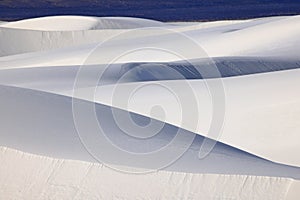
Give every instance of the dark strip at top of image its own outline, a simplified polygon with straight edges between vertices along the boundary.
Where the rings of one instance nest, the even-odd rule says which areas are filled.
[[[215,20],[238,19],[243,19],[259,17],[286,15],[293,15],[300,14],[300,0],[294,0],[213,0],[144,0],[79,0],[75,1],[67,0],[47,0],[43,1],[39,0],[0,0],[0,20],[15,20],[53,15],[75,15],[98,16],[123,16],[147,18],[162,21],[208,21]]]

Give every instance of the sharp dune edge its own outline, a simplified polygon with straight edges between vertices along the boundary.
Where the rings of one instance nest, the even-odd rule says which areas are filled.
[[[300,149],[300,96],[299,91],[300,45],[300,16],[274,17],[247,20],[194,23],[165,23],[143,19],[116,17],[103,18],[76,16],[57,16],[24,20],[13,22],[0,22],[0,107],[2,111],[0,118],[4,125],[0,127],[1,162],[0,195],[1,199],[106,199],[114,198],[129,199],[270,199],[298,199],[300,195],[299,190],[300,159],[298,153]],[[117,172],[93,160],[82,145],[78,136],[73,120],[72,98],[74,94],[79,104],[88,106],[96,102],[97,118],[105,113],[104,120],[111,134],[111,139],[124,147],[136,152],[158,148],[172,138],[172,131],[175,127],[183,130],[184,134],[189,135],[196,133],[197,139],[184,155],[170,167],[144,175],[136,175]],[[167,127],[155,138],[146,144],[139,145],[130,139],[120,136],[107,110],[113,108],[134,112],[138,121],[143,121],[146,116],[160,123],[167,122]],[[194,93],[198,108],[188,115],[186,121],[193,121],[196,117],[201,123],[196,127],[190,123],[182,124],[178,102],[155,84],[186,91],[186,83]],[[224,93],[224,101],[225,119],[220,136],[208,134],[213,117],[213,108],[210,91],[206,87],[217,88],[221,82]],[[216,66],[221,72],[222,79],[200,77],[185,64],[181,63],[182,57],[168,52],[160,51],[156,49],[169,49],[184,53],[184,59],[197,64],[200,70],[208,70],[202,66]],[[115,83],[122,75],[126,75],[126,81],[118,84],[118,89],[124,93],[124,97],[139,87],[144,90],[131,97],[129,104],[125,105],[114,101]],[[195,159],[204,137],[218,141],[215,150],[201,162]],[[122,157],[108,158],[109,164],[126,166],[130,168],[155,168],[155,163],[131,163]],[[127,50],[135,50],[144,47],[149,48],[119,57],[110,67],[102,84],[97,81],[98,75],[105,70],[112,59]],[[166,116],[152,115],[150,106],[162,104],[167,112]],[[185,79],[170,75],[164,68],[159,67],[162,63],[180,72]],[[221,167],[213,167],[221,163],[229,163]],[[178,143],[176,147],[180,148],[185,143]],[[152,80],[152,75],[160,80]],[[190,95],[188,91],[182,95]]]

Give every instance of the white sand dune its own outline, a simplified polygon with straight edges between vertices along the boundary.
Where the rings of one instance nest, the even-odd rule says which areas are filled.
[[[103,199],[117,197],[139,199],[143,193],[145,198],[212,199],[292,199],[299,196],[300,160],[298,153],[300,149],[300,96],[299,92],[300,60],[300,16],[262,18],[249,20],[191,23],[164,23],[144,19],[113,17],[57,16],[0,23],[0,120],[2,124],[0,128],[1,163],[0,178],[0,197],[7,199],[42,198],[84,199],[88,198]],[[135,121],[142,124],[149,119],[159,125],[166,123],[157,136],[146,140],[136,139],[123,133],[113,114],[115,110],[121,115],[130,111]],[[135,160],[125,154],[118,154],[101,144],[97,137],[94,118],[98,119],[108,138],[122,149],[142,155]],[[123,167],[153,170],[162,168],[164,170],[140,177],[111,171],[99,163],[94,154],[99,155],[104,163]],[[175,136],[177,130],[182,133],[181,139],[165,151],[167,156],[149,158],[143,154],[161,149]],[[210,154],[202,160],[198,159],[199,151],[207,141],[210,148],[210,142],[215,145]],[[153,107],[160,105],[166,114],[153,114]],[[173,161],[170,155],[181,156],[171,165],[162,166],[169,159]],[[39,178],[36,185],[29,184],[37,175]],[[130,188],[137,187],[140,192],[136,196]],[[116,183],[122,189],[116,190],[109,186]],[[140,137],[147,136],[146,132],[138,131]],[[217,129],[211,127],[217,117]],[[185,153],[180,151],[191,141]],[[26,183],[22,179],[26,176],[30,177]],[[213,192],[222,196],[211,196]],[[122,178],[124,182],[118,183]],[[24,165],[25,169],[19,170]]]
[[[110,45],[114,45],[138,47],[142,43],[146,46],[150,46],[154,43],[162,43],[161,47],[168,45],[168,41],[176,41],[176,45],[184,47],[184,41],[178,41],[178,33],[184,34],[192,39],[200,45],[210,57],[235,56],[255,56],[270,56],[272,55],[297,56],[296,52],[290,52],[288,48],[297,48],[293,44],[299,42],[298,36],[300,31],[298,26],[299,16],[293,17],[264,18],[255,20],[233,23],[229,21],[217,26],[210,27],[198,25],[169,25],[163,26],[158,22],[157,26],[155,22],[151,23],[144,22],[145,26],[141,26],[137,32],[130,29],[115,29],[93,30],[61,31],[47,31],[25,30],[6,28],[7,24],[0,26],[0,43],[1,41],[0,55],[5,56],[23,53],[36,52],[40,55],[39,51],[45,51],[53,49],[72,47],[66,52],[73,52],[73,58],[81,57],[83,60],[87,55],[82,53],[77,49],[83,49],[79,46],[83,45],[87,51],[91,51],[100,42],[110,39]],[[97,21],[106,20],[113,23],[123,18],[101,18]],[[158,58],[155,60],[151,57],[148,61],[170,61],[168,58]],[[111,48],[107,47],[107,53],[114,51],[115,47]],[[252,38],[252,34],[258,34],[259,37]],[[274,37],[268,37],[271,30]],[[199,54],[189,58],[199,58]],[[53,52],[49,52],[48,58],[52,56]],[[22,55],[22,58],[26,59],[27,55]],[[70,53],[67,60],[71,61]],[[59,18],[62,24],[65,20]],[[119,35],[125,32],[130,32],[127,34]],[[82,28],[79,23],[78,29]],[[87,44],[92,44],[86,48]],[[28,57],[33,55],[29,53]],[[124,21],[128,20],[125,17]]]
[[[156,21],[144,19],[120,17],[101,17],[103,18],[96,17],[74,16],[52,16],[50,17],[45,17],[23,20],[9,23],[1,25],[2,27],[27,30],[48,31],[74,31],[85,30],[108,29],[130,29],[135,28],[150,27],[163,26],[163,23]]]

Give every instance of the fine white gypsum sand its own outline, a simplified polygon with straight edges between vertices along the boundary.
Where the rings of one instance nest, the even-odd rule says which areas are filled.
[[[93,178],[79,173],[79,168],[88,168],[97,164],[65,160],[68,158],[89,161],[85,156],[76,158],[68,149],[72,147],[65,144],[64,149],[58,148],[55,154],[52,150],[56,140],[61,140],[61,144],[68,140],[77,141],[79,137],[61,137],[62,132],[69,126],[68,120],[60,119],[64,126],[53,126],[48,134],[53,134],[53,142],[49,142],[49,146],[36,143],[34,148],[28,148],[34,139],[34,135],[43,133],[34,132],[34,125],[19,119],[18,114],[22,111],[12,109],[14,103],[20,109],[41,109],[40,116],[47,115],[73,95],[73,89],[80,66],[84,64],[86,76],[81,77],[77,90],[79,99],[126,110],[170,124],[221,142],[270,161],[295,167],[295,174],[300,164],[298,153],[300,149],[298,123],[300,116],[299,106],[300,101],[299,88],[299,50],[300,16],[274,17],[249,20],[196,23],[163,23],[150,20],[131,18],[107,18],[68,16],[59,16],[25,20],[0,24],[0,74],[1,94],[12,96],[0,104],[3,109],[2,120],[6,122],[1,131],[3,151],[0,158],[5,158],[2,174],[16,174],[23,162],[41,166],[48,165],[50,171],[61,173],[56,162],[68,171],[74,170],[78,176],[61,175],[58,182],[41,184],[32,187],[23,182],[13,181],[13,177],[2,175],[5,186],[0,195],[7,199],[39,197],[44,199],[61,197],[68,198],[103,198],[118,195],[124,198],[139,198],[129,188],[136,188],[139,181],[135,175],[124,175],[103,170],[95,170],[97,182],[93,182]],[[187,52],[183,58],[190,61],[210,57],[212,61],[221,59],[220,65],[229,68],[233,59],[249,66],[253,63],[264,66],[270,72],[254,74],[255,66],[247,75],[221,78],[225,96],[225,120],[221,135],[212,135],[208,134],[213,112],[210,92],[206,86],[217,87],[221,79],[194,79],[182,80],[175,78],[171,80],[147,81],[143,75],[139,74],[143,70],[156,72],[157,68],[138,68],[138,71],[131,71],[125,83],[118,83],[118,90],[128,93],[132,92],[135,88],[142,87],[142,91],[131,98],[129,104],[125,106],[119,102],[114,102],[114,81],[124,69],[134,67],[136,62],[152,62],[173,63],[182,59],[169,53],[152,50],[144,50],[132,55],[127,55],[116,60],[104,85],[98,85],[96,89],[90,86],[95,84],[95,75],[106,68],[111,57],[127,49],[137,49],[141,47],[152,47],[170,49]],[[212,175],[195,173],[187,174],[180,163],[170,171],[160,171],[151,175],[157,177],[152,183],[148,182],[139,189],[151,198],[175,198],[199,198],[214,199],[219,197],[211,196],[213,190],[223,195],[219,198],[252,199],[284,199],[290,186],[292,191],[287,197],[292,198],[298,195],[296,182],[291,179],[294,168],[282,168],[282,172],[289,171],[290,175],[275,177],[275,163],[272,177],[255,176],[255,170],[248,175],[222,175],[228,173],[232,174],[234,169]],[[197,128],[188,124],[181,124],[180,108],[177,101],[164,90],[151,84],[158,84],[184,91],[187,83],[194,92],[199,110],[192,113],[185,120],[192,121],[197,117],[201,123]],[[168,181],[169,189],[159,197],[156,186],[168,180],[170,175],[175,178],[175,187]],[[125,177],[120,176],[127,176],[123,185],[129,185],[123,190],[116,191],[100,179],[110,180],[112,185]],[[167,112],[166,118],[151,114],[151,105],[161,104]],[[32,137],[21,140],[12,140],[22,130],[31,130]],[[18,180],[27,175],[35,177],[39,171],[32,168],[18,176]],[[205,51],[201,53],[186,44],[186,40],[191,40]],[[44,101],[51,99],[51,95],[56,95],[59,100],[44,104],[37,104],[37,97]],[[40,155],[47,155],[55,158],[35,156],[4,148],[8,147]],[[44,125],[54,120],[55,114],[45,119],[40,117],[39,124]],[[96,56],[99,52],[100,57],[94,60],[86,60],[92,51]],[[185,181],[180,185],[176,185],[181,176],[194,181]],[[108,193],[99,193],[94,189],[93,183]],[[40,176],[42,182],[46,180],[48,170]],[[241,159],[253,159],[242,154],[235,154]],[[216,161],[208,161],[210,168],[219,161],[216,155]],[[192,159],[187,159],[187,165],[197,166]],[[288,70],[273,72],[279,65]],[[168,76],[167,71],[160,71],[161,77]],[[173,193],[179,188],[183,189],[181,194]],[[216,191],[215,180],[221,183]],[[101,42],[100,50],[93,51]],[[83,182],[84,189],[75,181]],[[129,146],[129,140],[121,143]],[[73,105],[66,103],[68,110]],[[262,175],[256,165],[257,174]],[[126,163],[131,168],[135,164]],[[240,188],[241,184],[246,185],[244,189]],[[227,161],[234,160],[228,156]],[[243,168],[239,162],[239,170]],[[33,178],[27,178],[30,183]],[[206,188],[198,186],[204,184]],[[231,186],[224,189],[224,185]]]

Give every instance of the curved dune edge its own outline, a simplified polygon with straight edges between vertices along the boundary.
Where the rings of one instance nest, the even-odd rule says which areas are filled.
[[[128,158],[129,155],[125,155],[120,152],[116,154],[111,154],[112,147],[102,148],[98,148],[101,144],[98,131],[94,134],[90,135],[88,130],[94,131],[96,128],[91,126],[82,132],[75,129],[72,108],[72,99],[63,96],[37,91],[26,89],[0,86],[0,96],[2,96],[0,104],[2,113],[6,113],[6,115],[0,115],[0,120],[2,124],[0,127],[0,146],[3,146],[38,155],[46,156],[54,158],[86,161],[95,163],[97,158],[105,163],[126,166],[130,166],[152,170],[157,168],[172,171],[194,173],[235,174],[246,175],[280,177],[300,179],[300,168],[277,164],[239,150],[233,147],[218,142],[210,154],[205,159],[199,159],[198,155],[204,137],[187,131],[182,129],[180,130],[186,137],[195,136],[193,143],[186,146],[185,142],[181,140],[176,141],[173,148],[168,148],[170,155],[174,155],[174,150],[184,147],[188,148],[185,152],[179,159],[175,158],[171,161],[164,157],[162,158],[160,153],[151,158],[147,157],[134,157]],[[121,131],[113,118],[110,107],[104,105],[91,103],[82,100],[78,100],[85,105],[95,106],[97,117],[104,124],[105,134],[112,143],[126,151],[139,153],[151,152],[158,150],[170,143],[177,128],[169,124],[153,137],[146,140],[137,140]],[[134,119],[138,124],[146,118],[135,114]],[[94,146],[91,142],[96,142],[96,148],[102,152],[92,152]],[[83,115],[85,122],[90,120],[88,115]],[[124,113],[128,112],[119,110]]]
[[[95,164],[79,161],[58,159],[30,154],[0,146],[0,175],[3,179],[0,179],[0,196],[4,199],[110,199],[114,198],[129,199],[137,199],[141,198],[156,199],[227,199],[263,199],[267,200],[286,199],[293,199],[288,191],[295,181],[285,178],[237,175],[205,174],[196,174],[162,171],[141,175],[123,173],[115,171],[101,164]]]
[[[48,31],[72,31],[85,30],[118,29],[125,29],[146,27],[161,26],[164,24],[157,21],[145,19],[126,17],[99,17],[77,16],[50,16],[48,17],[44,17],[28,19],[12,22],[0,25],[0,27],[18,29],[25,30]]]
[[[137,102],[127,107],[119,105],[112,100],[114,96],[114,85],[102,86],[97,89],[96,93],[92,92],[96,96],[85,95],[91,88],[81,88],[77,91],[82,91],[84,95],[74,96],[77,98],[130,111],[135,113],[162,121],[165,120],[158,117],[152,116],[149,112],[149,106],[156,102],[149,98],[143,98],[155,93],[157,103],[168,100],[167,111],[168,115],[165,121],[170,124],[221,142],[274,162],[295,166],[299,166],[300,161],[297,153],[299,148],[298,139],[297,125],[299,117],[299,101],[300,97],[298,93],[293,92],[298,90],[299,80],[299,70],[292,70],[288,71],[284,71],[229,78],[223,79],[226,98],[226,112],[223,131],[218,137],[208,134],[212,114],[211,103],[211,98],[203,80],[187,80],[183,82],[179,80],[173,81],[162,81],[156,82],[172,88],[183,88],[182,83],[189,82],[191,87],[196,91],[196,98],[198,102],[199,120],[203,123],[196,129],[188,125],[183,126],[177,112],[178,108],[173,99],[165,95],[165,91],[146,82],[129,83],[119,85],[118,89],[130,93],[137,87],[146,86],[143,93],[139,95],[133,96],[132,101]],[[41,84],[44,89],[32,83],[26,86],[26,81],[21,81],[21,84],[10,83],[8,85],[36,90],[62,95],[71,98],[72,96],[72,90],[64,89],[60,86],[61,91],[56,91],[51,87],[55,82],[51,81],[47,84]],[[253,104],[254,98],[253,94],[256,94],[256,104]],[[283,134],[281,134],[286,132],[290,133],[289,137]],[[191,121],[194,115],[189,115]],[[273,92],[276,87],[276,93]]]

